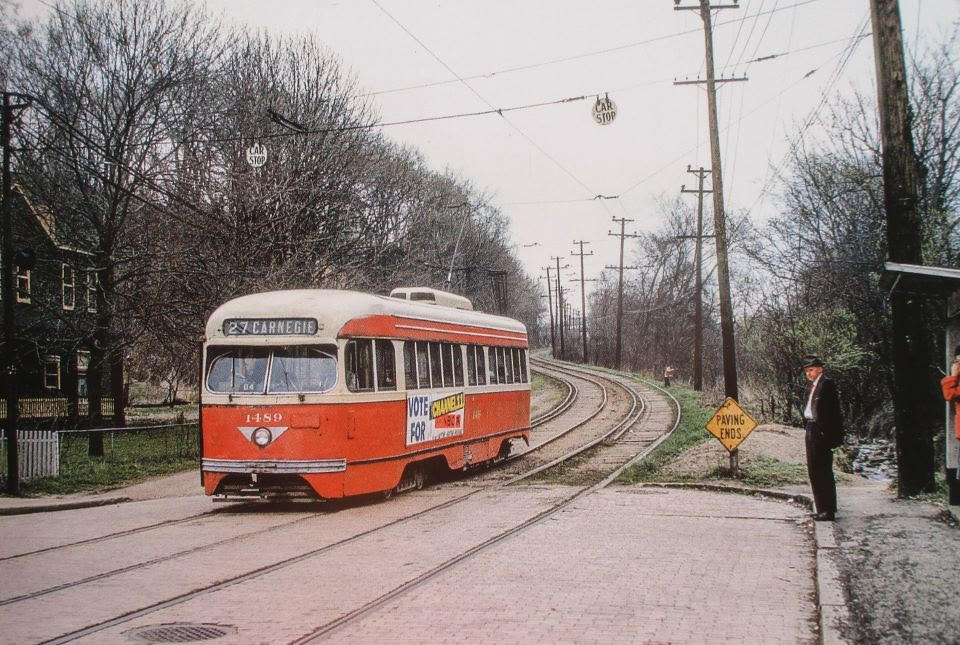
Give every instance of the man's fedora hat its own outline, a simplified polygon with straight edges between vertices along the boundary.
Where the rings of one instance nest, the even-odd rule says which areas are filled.
[[[823,367],[824,364],[820,358],[814,355],[805,355],[802,360],[802,370],[810,367]]]

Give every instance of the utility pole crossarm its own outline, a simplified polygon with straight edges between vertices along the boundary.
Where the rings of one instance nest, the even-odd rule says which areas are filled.
[[[709,83],[707,79],[686,79],[682,80],[676,80],[672,83],[675,85],[682,85],[705,84]],[[737,82],[748,81],[749,77],[744,76],[740,77],[722,77],[718,79],[714,79],[714,83]]]

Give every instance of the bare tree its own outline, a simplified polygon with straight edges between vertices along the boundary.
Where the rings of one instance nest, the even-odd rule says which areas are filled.
[[[116,421],[123,423],[124,346],[132,341],[151,307],[143,287],[148,276],[157,269],[163,230],[175,223],[187,227],[196,219],[183,212],[184,204],[172,205],[164,186],[181,148],[181,138],[202,125],[195,116],[205,113],[197,89],[210,81],[208,75],[216,67],[220,49],[217,28],[195,7],[134,0],[91,2],[81,0],[58,5],[34,36],[24,40],[18,54],[20,76],[16,80],[39,106],[26,130],[36,155],[25,155],[20,171],[30,193],[55,213],[64,235],[76,246],[90,253],[93,269],[88,279],[96,300],[96,321],[90,344],[89,397],[94,424],[101,414],[100,373],[109,369]],[[90,443],[94,454],[103,453],[96,436]]]

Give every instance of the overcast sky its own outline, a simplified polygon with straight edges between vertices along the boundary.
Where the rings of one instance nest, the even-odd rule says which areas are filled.
[[[699,12],[675,10],[673,0],[196,0],[227,21],[285,34],[311,32],[335,52],[377,104],[382,123],[535,104],[583,96],[587,99],[491,115],[385,127],[384,132],[395,141],[419,149],[433,169],[452,171],[486,193],[510,220],[517,251],[532,275],[539,275],[551,256],[569,256],[575,239],[589,241],[586,276],[595,278],[606,264],[617,263],[617,239],[608,236],[614,216],[634,219],[627,232],[653,231],[659,227],[656,199],[676,197],[682,184],[696,183],[685,168],[710,165],[705,92],[702,85],[674,85],[675,79],[704,77],[704,40]],[[749,77],[749,81],[724,83],[718,93],[726,209],[748,209],[759,222],[776,212],[776,202],[765,197],[773,168],[783,163],[788,143],[828,95],[859,89],[874,96],[873,44],[870,34],[869,0],[742,0],[738,8],[714,11],[714,48],[718,74]],[[906,47],[941,42],[960,17],[960,0],[900,0]],[[608,95],[617,104],[617,117],[610,125],[596,125],[590,112],[597,95]],[[40,0],[22,0],[25,15],[44,9]]]

